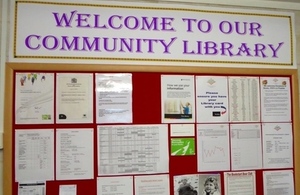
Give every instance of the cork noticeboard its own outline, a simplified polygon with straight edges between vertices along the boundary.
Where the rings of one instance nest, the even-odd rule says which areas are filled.
[[[290,77],[292,106],[293,142],[294,169],[295,187],[296,194],[300,194],[300,181],[298,167],[300,162],[299,157],[299,150],[300,144],[298,132],[299,128],[298,77],[297,70],[293,69],[271,69],[255,68],[199,67],[177,66],[158,66],[101,65],[90,65],[86,64],[82,65],[74,64],[48,64],[26,63],[6,63],[6,71],[4,119],[4,187],[3,192],[7,195],[16,195],[18,185],[15,181],[14,158],[15,150],[14,143],[14,130],[17,128],[43,128],[43,125],[16,125],[14,121],[14,76],[15,72],[47,72],[56,73],[60,72],[77,73],[87,72],[92,73],[103,73],[107,72],[112,73],[132,73],[134,90],[133,95],[133,124],[161,124],[160,85],[160,75],[165,74],[210,75],[259,76],[275,76]],[[192,155],[179,158],[169,155],[170,194],[174,194],[173,185],[173,176],[183,174],[197,174],[197,155]],[[77,184],[77,195],[90,194],[96,194],[96,188],[97,170],[95,167],[94,179],[78,181],[47,181],[47,189],[46,194],[58,194],[59,185],[64,184],[73,183]],[[263,170],[256,170],[256,180],[257,194],[263,194],[262,175]],[[151,114],[146,116],[142,114],[143,109],[149,109]],[[87,126],[96,129],[97,124],[94,122]],[[148,104],[144,105],[143,101],[138,101],[145,98],[149,100]],[[144,88],[146,84],[151,84],[152,88]],[[93,159],[98,159],[95,155]],[[184,162],[186,166],[181,166]],[[53,128],[55,129],[56,127],[54,123]],[[225,179],[221,177],[222,182]]]

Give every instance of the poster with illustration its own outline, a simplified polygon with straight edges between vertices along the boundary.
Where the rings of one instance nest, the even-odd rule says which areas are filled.
[[[186,75],[161,75],[161,95],[162,123],[193,123],[195,120],[195,107],[194,76]]]

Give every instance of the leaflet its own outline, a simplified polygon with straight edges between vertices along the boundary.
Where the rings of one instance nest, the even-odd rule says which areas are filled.
[[[246,171],[242,172],[225,172],[224,175],[225,191],[225,195],[256,195],[256,176],[255,171]]]
[[[269,195],[280,194],[294,195],[294,181],[293,170],[278,170],[274,171],[264,171],[263,174],[264,191],[264,195]]]
[[[93,179],[94,171],[93,167],[94,163],[93,152],[94,145],[93,144],[93,129],[57,129],[56,134],[56,180],[64,180],[87,179]]]
[[[195,122],[195,103],[194,80],[194,76],[186,75],[161,75],[161,107],[162,111],[161,113],[162,119],[162,123],[191,123]]]
[[[96,74],[96,116],[97,123],[132,123],[132,74],[119,73],[117,74]]]
[[[53,116],[54,118],[54,73],[35,73],[24,72],[20,73],[16,73],[15,78],[15,124],[52,124],[54,121]]]
[[[92,111],[93,103],[93,74],[89,73],[57,73],[56,90],[56,119],[57,123],[91,123],[93,120],[93,109]]]
[[[133,195],[133,176],[123,176],[119,177],[98,177],[97,180],[97,195]]]
[[[291,122],[291,95],[290,82],[289,77],[262,77],[260,78],[261,98],[261,103],[262,121],[265,122]]]
[[[265,169],[272,168],[292,168],[293,166],[293,147],[292,128],[292,124],[290,123],[263,123],[262,127],[263,137],[263,166]]]
[[[134,177],[135,185],[135,194],[140,195],[170,195],[170,190],[169,175],[165,174],[163,175],[156,175],[140,176],[136,176]]]

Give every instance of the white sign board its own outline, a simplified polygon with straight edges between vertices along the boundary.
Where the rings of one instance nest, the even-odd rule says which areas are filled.
[[[135,3],[129,3],[103,2],[80,3],[16,1],[13,7],[15,13],[11,15],[13,39],[11,40],[10,61],[17,61],[29,59],[50,60],[57,59],[90,60],[99,63],[99,60],[114,61],[125,61],[174,62],[219,64],[241,64],[245,66],[249,64],[260,65],[270,65],[291,66],[295,65],[295,36],[293,24],[294,20],[293,13],[260,11],[250,11],[240,10],[193,6],[193,7],[171,4],[157,4]]]

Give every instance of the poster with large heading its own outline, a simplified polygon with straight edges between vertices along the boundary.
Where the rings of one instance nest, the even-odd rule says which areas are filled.
[[[198,123],[217,122],[228,122],[229,111],[228,110],[228,85],[226,76],[196,76],[196,107],[197,121]]]

